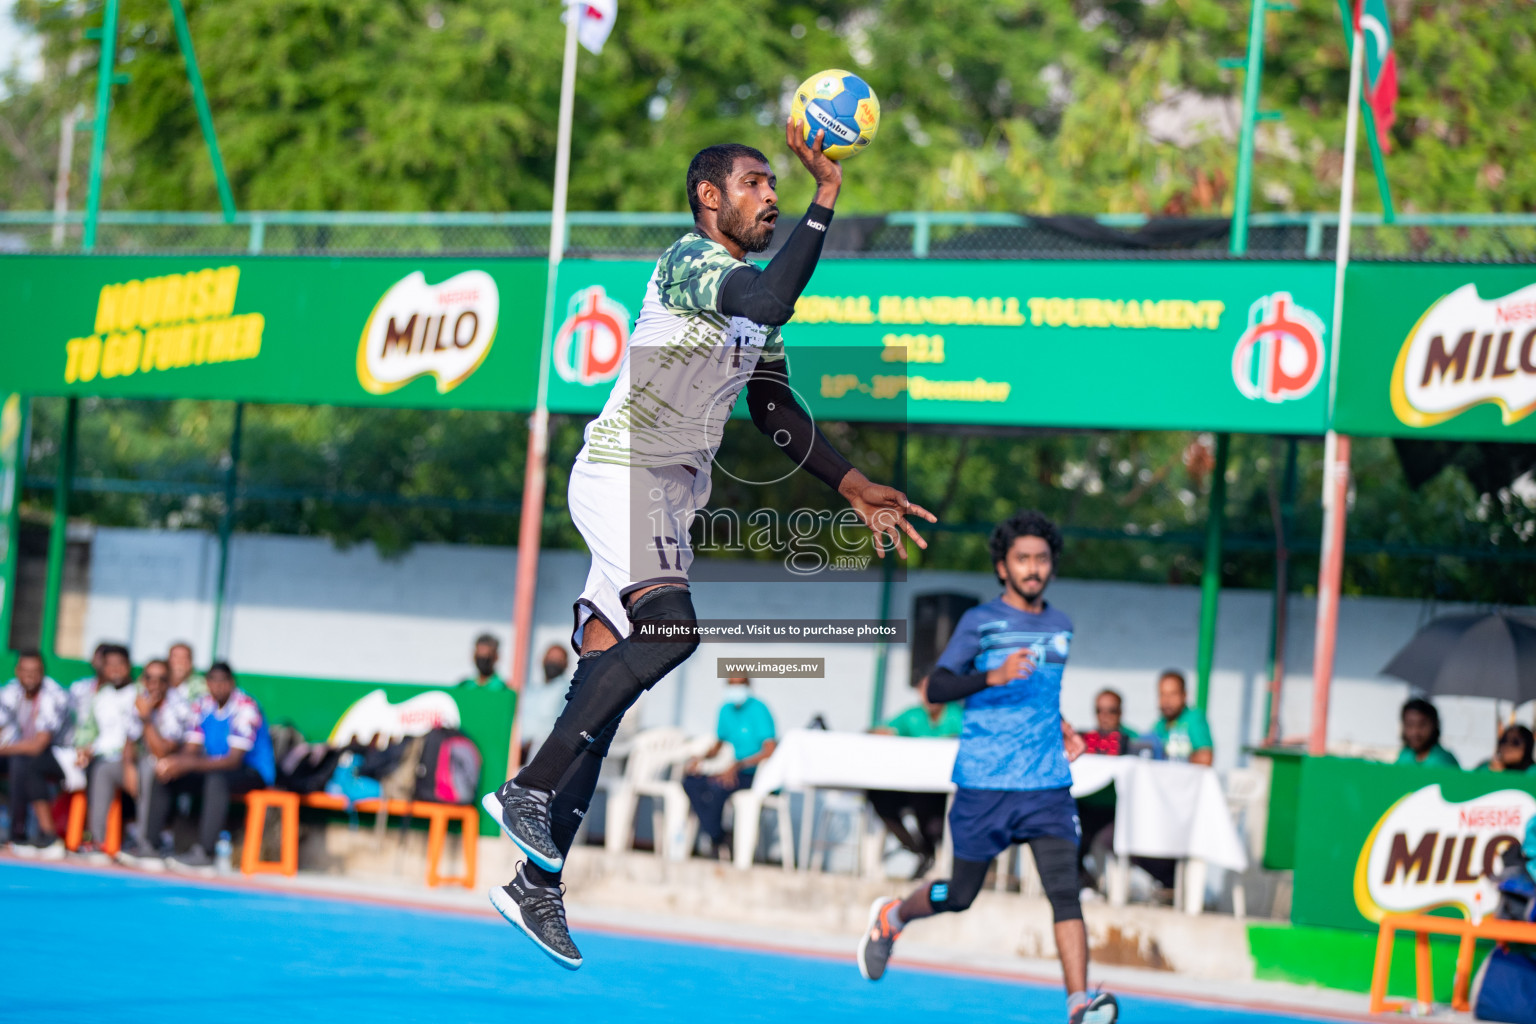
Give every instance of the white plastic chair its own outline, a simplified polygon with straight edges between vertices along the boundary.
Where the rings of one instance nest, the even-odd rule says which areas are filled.
[[[787,871],[793,871],[796,866],[796,859],[793,820],[790,811],[789,793],[780,790],[763,798],[758,811],[773,810],[778,824],[778,843],[781,866]],[[730,795],[727,805],[734,817],[740,813],[745,799],[737,800],[750,790],[741,790]],[[696,837],[698,824],[696,818],[690,818],[690,840]]]
[[[656,852],[663,857],[682,859],[688,853],[684,842],[690,816],[690,805],[677,771],[690,758],[706,752],[713,741],[691,739],[681,729],[659,728],[637,734],[629,751],[624,775],[608,795],[605,829],[605,848],[611,852],[623,851],[632,844],[635,819],[640,798],[648,795],[657,804],[655,836]]]

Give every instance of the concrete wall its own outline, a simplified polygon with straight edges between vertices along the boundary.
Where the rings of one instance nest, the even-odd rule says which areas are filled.
[[[451,683],[468,673],[470,641],[482,631],[501,637],[506,671],[516,553],[510,549],[424,544],[395,559],[384,559],[368,544],[340,551],[324,539],[242,534],[233,539],[223,652],[239,670],[366,680]],[[1093,693],[1110,685],[1125,695],[1127,724],[1143,729],[1156,718],[1155,678],[1164,667],[1178,667],[1193,675],[1199,600],[1198,588],[1067,580],[1053,582],[1049,598],[1075,620],[1076,636],[1064,687],[1063,708],[1073,722],[1090,723]],[[196,645],[199,665],[208,663],[217,565],[215,541],[203,533],[101,529],[92,540],[84,648],[106,639],[127,639],[140,659],[183,637]],[[790,646],[711,644],[646,698],[640,712],[643,725],[677,724],[696,732],[711,732],[724,683],[715,677],[715,658],[759,655],[825,657],[826,679],[759,681],[756,685],[782,728],[802,726],[818,713],[835,729],[863,729],[868,722],[875,654],[871,645],[822,644]],[[1397,742],[1396,713],[1408,687],[1377,672],[1426,620],[1450,608],[1388,598],[1343,601],[1329,741],[1393,749]],[[1268,592],[1228,591],[1222,596],[1210,708],[1219,768],[1242,763],[1241,747],[1263,739],[1270,604]],[[704,618],[877,617],[878,585],[819,581],[813,584],[699,582],[696,601]],[[541,558],[534,650],[569,637],[570,603],[585,579],[588,560],[579,552],[551,551]],[[1310,725],[1313,601],[1293,597],[1282,715],[1285,736],[1303,736]],[[1486,758],[1492,749],[1493,709],[1487,701],[1442,699],[1446,744],[1468,765]],[[894,614],[905,617],[915,594],[950,590],[991,598],[997,591],[989,573],[912,572],[895,590]],[[889,660],[886,710],[893,713],[910,703],[907,650],[893,644]]]

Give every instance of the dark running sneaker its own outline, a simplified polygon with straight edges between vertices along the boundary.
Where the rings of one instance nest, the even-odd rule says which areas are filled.
[[[483,809],[501,826],[503,832],[539,867],[552,873],[560,871],[563,865],[563,856],[551,836],[550,806],[553,794],[546,791],[522,787],[509,779],[499,790],[485,795],[481,801]]]
[[[899,899],[876,899],[871,908],[869,925],[859,944],[857,957],[860,973],[867,981],[879,981],[884,974],[900,929],[892,925],[890,914],[901,904]]]
[[[1115,1024],[1118,1018],[1118,1003],[1112,994],[1105,992],[1096,993],[1088,1002],[1080,1005],[1070,1013],[1069,1024]]]
[[[582,958],[568,931],[562,899],[562,888],[535,886],[527,881],[524,866],[520,866],[512,882],[505,886],[492,888],[489,892],[491,903],[505,919],[524,933],[548,956],[569,970],[581,968]]]
[[[172,856],[166,860],[166,866],[176,872],[207,876],[214,875],[214,860],[200,844],[194,844],[188,851]]]

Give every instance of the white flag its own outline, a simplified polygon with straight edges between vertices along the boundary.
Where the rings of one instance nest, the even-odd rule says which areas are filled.
[[[566,11],[561,20],[569,19],[573,11],[580,20],[577,25],[578,41],[593,54],[600,54],[603,46],[612,31],[617,16],[617,0],[566,0]]]

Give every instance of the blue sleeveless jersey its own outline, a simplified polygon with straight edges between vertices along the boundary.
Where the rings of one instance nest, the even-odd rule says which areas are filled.
[[[959,675],[987,671],[1002,664],[1008,655],[1023,647],[1034,651],[1035,667],[1031,675],[1002,686],[988,687],[965,700],[962,732],[952,778],[957,786],[968,789],[1005,790],[1040,790],[1071,786],[1071,776],[1062,741],[1060,703],[1061,679],[1070,649],[1073,627],[1068,617],[1047,604],[1039,614],[1020,611],[999,598],[965,611],[937,665]]]

